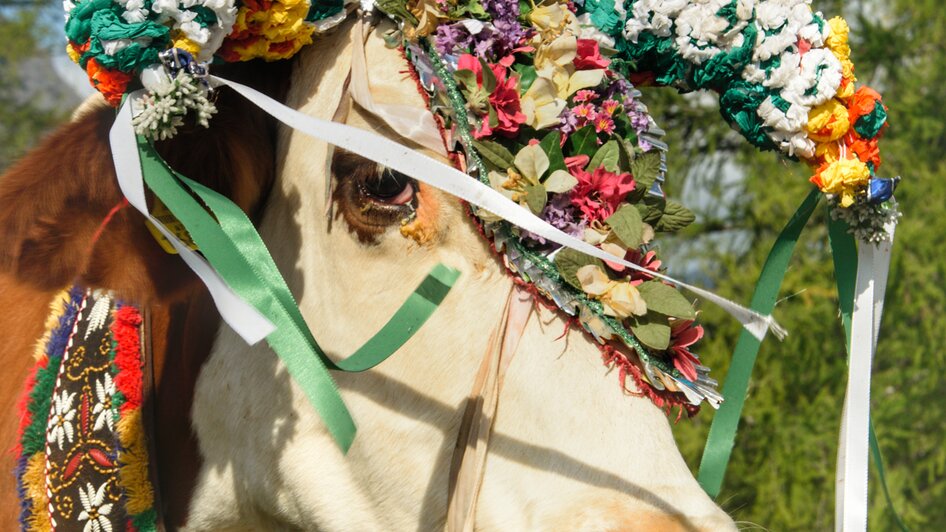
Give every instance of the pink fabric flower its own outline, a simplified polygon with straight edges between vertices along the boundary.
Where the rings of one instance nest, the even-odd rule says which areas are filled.
[[[564,158],[564,161],[568,171],[573,175],[577,175],[576,172],[580,171],[587,165],[590,160],[590,156],[583,154]]]
[[[591,173],[580,169],[573,173],[579,183],[570,192],[573,205],[579,208],[584,218],[590,221],[596,220],[601,221],[611,216],[626,197],[635,187],[634,179],[630,173],[617,174],[607,171],[602,165]]]
[[[601,133],[612,134],[615,130],[615,123],[611,117],[604,113],[597,113],[594,117],[593,122],[596,132]]]
[[[704,332],[702,326],[699,325],[693,326],[695,320],[676,320],[671,326],[671,336],[669,352],[673,358],[674,367],[682,373],[685,377],[691,381],[695,381],[698,377],[695,365],[700,363],[697,356],[691,352],[688,348],[702,338]]]
[[[621,103],[613,99],[608,99],[601,104],[601,108],[603,112],[612,117],[615,112],[621,105]]]
[[[586,89],[582,89],[577,91],[572,100],[576,103],[580,103],[589,102],[595,99],[599,95],[593,90]]]
[[[595,107],[589,103],[585,103],[577,106],[572,109],[573,114],[577,118],[579,128],[594,120],[596,116]]]
[[[593,39],[577,39],[577,55],[573,62],[574,66],[579,70],[590,70],[607,68],[610,64],[610,60],[601,56],[598,42]]]
[[[512,136],[516,134],[521,124],[525,123],[526,117],[521,110],[518,87],[518,78],[514,77],[507,78],[507,68],[500,64],[489,65],[496,79],[496,88],[489,96],[489,104],[496,111],[498,125],[490,128],[488,116],[483,116],[480,129],[472,133],[477,139],[497,134]],[[482,89],[482,69],[479,60],[471,54],[463,54],[458,61],[458,69],[466,69],[475,72],[478,86]]]

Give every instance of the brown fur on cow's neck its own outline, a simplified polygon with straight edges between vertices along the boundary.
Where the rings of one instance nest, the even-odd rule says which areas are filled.
[[[8,375],[0,389],[0,406],[7,421],[0,426],[0,447],[10,450],[16,438],[15,403],[31,361],[32,345],[39,336],[51,295],[74,282],[114,291],[120,298],[143,306],[152,318],[155,393],[152,406],[155,416],[155,435],[163,504],[170,529],[182,523],[199,461],[189,415],[195,379],[211,347],[219,319],[202,285],[177,256],[166,254],[149,234],[141,215],[128,206],[120,210],[93,245],[92,238],[109,212],[123,201],[116,181],[108,138],[115,110],[102,106],[59,128],[0,177],[0,294],[0,308],[21,318],[0,320],[0,361]],[[184,174],[228,196],[253,217],[259,214],[275,175],[275,127],[271,119],[227,88],[218,92],[218,111],[209,129],[189,128],[157,147],[170,165]],[[251,85],[282,101],[289,81],[290,62],[255,63],[223,67],[214,73]],[[17,510],[10,453],[4,453],[0,468],[0,522],[13,524]]]

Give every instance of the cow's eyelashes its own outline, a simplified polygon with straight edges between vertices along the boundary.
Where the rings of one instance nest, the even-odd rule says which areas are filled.
[[[416,188],[412,179],[389,168],[383,168],[377,177],[370,177],[360,184],[366,196],[375,201],[395,205],[402,205],[410,203],[413,199]]]
[[[377,237],[390,227],[400,225],[411,218],[415,212],[417,185],[414,180],[389,168],[381,167],[374,163],[352,153],[339,150],[333,155],[332,172],[336,180],[333,197],[338,207],[338,214],[345,219],[352,231],[364,242],[375,242]]]

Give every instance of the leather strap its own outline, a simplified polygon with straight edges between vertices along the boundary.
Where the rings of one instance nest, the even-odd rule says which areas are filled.
[[[476,375],[464,414],[452,460],[449,482],[449,499],[446,528],[447,532],[473,532],[476,506],[482,482],[491,431],[496,415],[505,374],[517,350],[520,339],[533,308],[532,295],[514,286],[509,293],[500,321],[491,333],[487,351]]]

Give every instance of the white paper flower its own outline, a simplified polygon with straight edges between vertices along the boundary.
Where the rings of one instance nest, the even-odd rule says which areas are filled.
[[[87,521],[84,526],[83,532],[112,532],[112,526],[107,517],[110,513],[113,507],[112,503],[105,503],[105,490],[108,484],[102,484],[97,490],[91,483],[87,483],[85,488],[79,487],[79,496],[83,508],[78,517],[78,521]]]
[[[63,391],[53,397],[53,412],[50,418],[47,433],[47,442],[58,444],[59,450],[63,450],[64,443],[67,441],[71,444],[74,439],[74,420],[76,415],[76,411],[73,407],[73,403],[75,399],[76,393],[69,394],[65,391]]]

